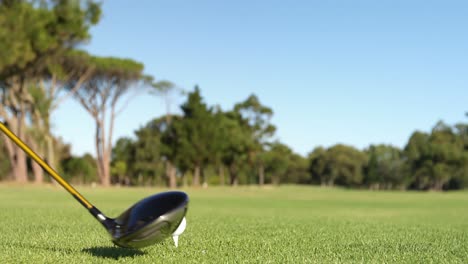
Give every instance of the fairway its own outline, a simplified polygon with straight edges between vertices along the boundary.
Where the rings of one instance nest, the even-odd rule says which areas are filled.
[[[179,238],[179,247],[175,249],[172,240],[139,250],[131,250],[114,247],[103,227],[67,193],[59,187],[41,186],[0,185],[0,263],[111,263],[115,262],[136,263],[332,263],[340,262],[375,263],[391,262],[406,263],[423,262],[468,263],[468,192],[435,193],[431,192],[379,192],[293,186],[260,188],[254,187],[194,189],[185,189],[191,198],[187,220],[188,224],[186,232]],[[85,196],[106,214],[113,217],[141,198],[164,190],[145,188],[124,188],[94,189],[87,187],[77,187]]]

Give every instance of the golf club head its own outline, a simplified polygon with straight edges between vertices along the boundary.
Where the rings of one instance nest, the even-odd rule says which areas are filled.
[[[157,194],[146,198],[140,201],[125,211],[118,217],[114,219],[113,227],[108,230],[111,234],[113,243],[119,246],[129,248],[141,248],[161,241],[171,236],[181,223],[187,213],[189,198],[185,192],[172,191]]]

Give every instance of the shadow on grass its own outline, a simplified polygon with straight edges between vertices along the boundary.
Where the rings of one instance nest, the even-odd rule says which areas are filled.
[[[108,246],[106,247],[95,247],[83,249],[82,252],[88,253],[92,255],[97,257],[108,258],[117,260],[121,258],[132,257],[141,256],[146,254],[146,253],[140,250],[136,249],[131,249],[121,248]]]

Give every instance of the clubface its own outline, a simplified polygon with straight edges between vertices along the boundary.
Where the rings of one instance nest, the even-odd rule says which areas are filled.
[[[128,209],[118,217],[113,220],[113,224],[109,227],[109,231],[112,237],[113,243],[119,246],[129,248],[140,248],[157,243],[171,236],[173,232],[177,229],[187,213],[189,198],[184,192],[171,191],[158,194],[148,197],[140,201]]]

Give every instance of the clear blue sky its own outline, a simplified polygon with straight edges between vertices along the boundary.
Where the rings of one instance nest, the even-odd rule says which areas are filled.
[[[219,104],[226,110],[253,93],[274,110],[273,122],[277,127],[277,138],[303,156],[319,145],[327,147],[337,143],[345,143],[361,149],[371,144],[383,143],[403,147],[414,130],[429,131],[436,122],[441,119],[450,124],[468,121],[464,114],[468,109],[468,1],[393,0],[343,1],[146,1],[111,0],[103,4],[103,20],[92,30],[93,40],[84,48],[95,55],[127,57],[143,62],[147,72],[159,79],[169,79],[188,91],[198,84],[207,103],[211,105]],[[94,153],[94,123],[88,114],[73,100],[69,100],[54,115],[55,133],[72,145],[74,154]],[[161,99],[143,94],[133,100],[117,119],[114,139],[123,136],[133,136],[133,131],[165,111]]]

